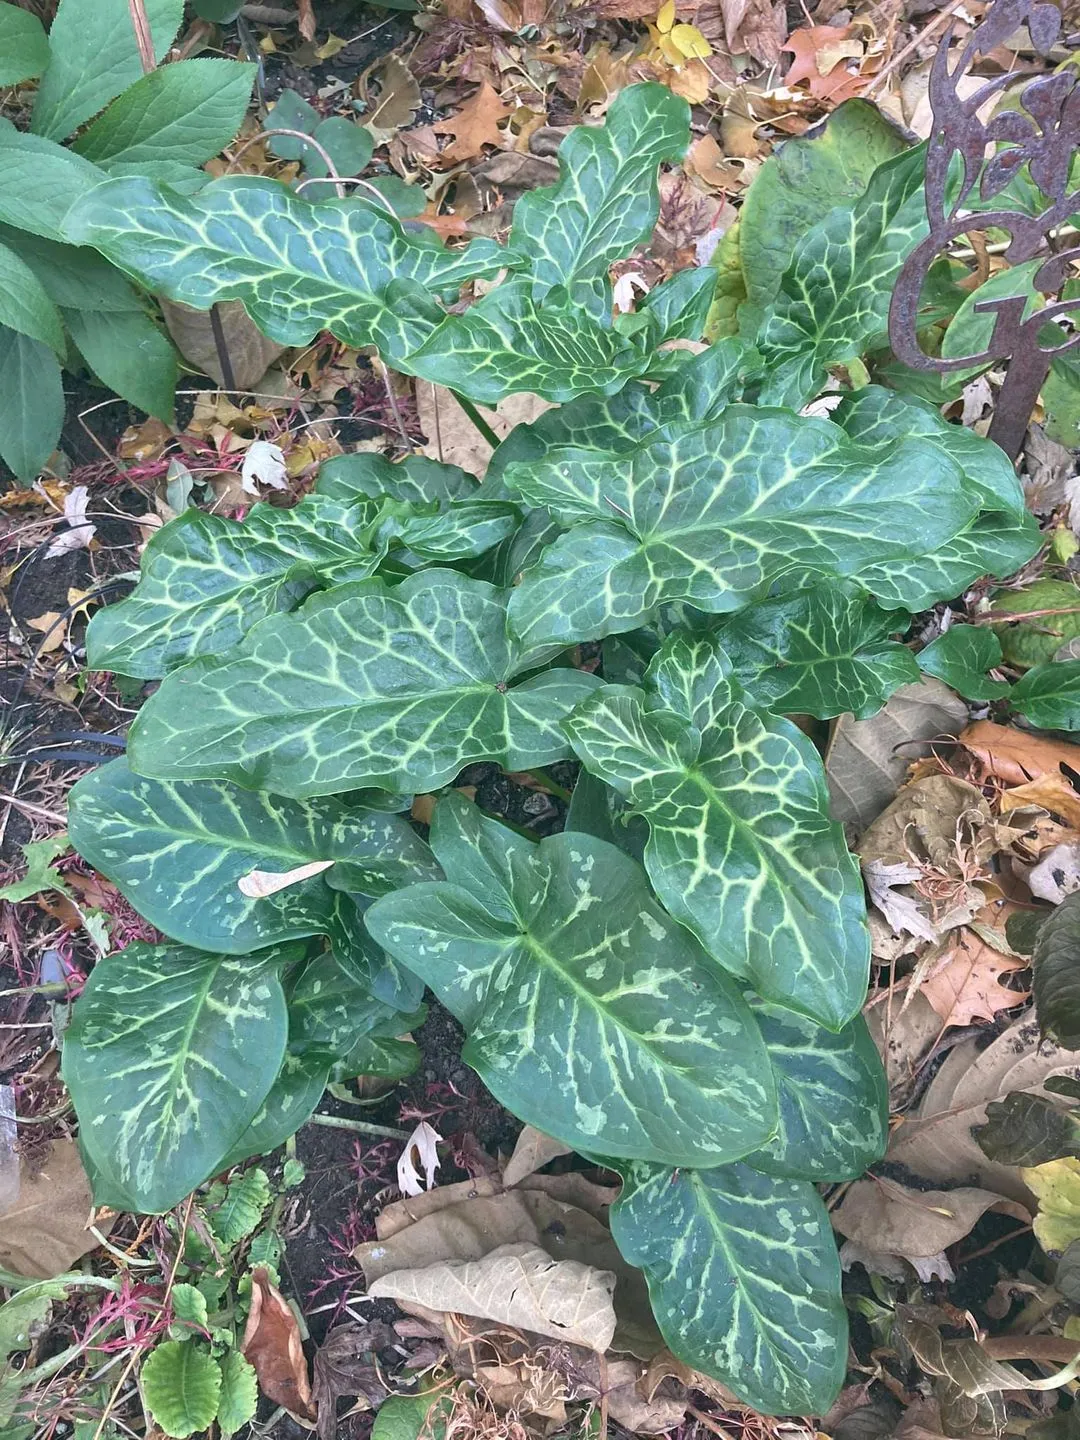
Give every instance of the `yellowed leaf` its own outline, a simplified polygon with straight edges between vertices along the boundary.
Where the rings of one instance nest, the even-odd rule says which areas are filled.
[[[1064,774],[1049,772],[1031,781],[1003,793],[1001,797],[1001,810],[1006,813],[1025,805],[1038,805],[1055,815],[1072,827],[1080,830],[1080,795]]]
[[[699,59],[708,57],[712,53],[710,44],[698,28],[692,25],[682,23],[674,26],[670,33],[670,38],[680,54],[688,59]]]
[[[989,721],[980,721],[965,728],[957,738],[979,760],[985,774],[996,778],[1008,785],[1019,786],[1046,774],[1062,774],[1063,764],[1080,773],[1080,746],[1052,739],[1008,726],[1001,726]]]
[[[656,20],[656,28],[662,33],[670,32],[675,22],[676,10],[675,0],[667,0],[659,9]]]
[[[67,622],[60,612],[49,611],[25,622],[28,628],[38,631],[45,637],[38,647],[38,654],[46,654],[54,652],[60,648],[65,638],[67,630]]]
[[[1063,1253],[1074,1240],[1080,1239],[1080,1161],[1074,1157],[1066,1157],[1037,1166],[1021,1168],[1021,1176],[1038,1200],[1039,1207],[1034,1224],[1034,1233],[1042,1248],[1050,1253]]]

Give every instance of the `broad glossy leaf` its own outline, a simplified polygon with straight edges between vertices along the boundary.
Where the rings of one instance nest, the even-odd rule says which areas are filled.
[[[1027,671],[1013,687],[1009,698],[1012,706],[1034,725],[1047,729],[1080,730],[1080,660],[1062,660],[1040,664]]]
[[[795,1179],[832,1181],[856,1178],[884,1156],[888,1134],[888,1090],[880,1056],[861,1015],[857,1015],[841,1031],[833,1033],[788,1009],[751,1001],[776,1076],[780,1117],[778,1134],[760,1150],[746,1157],[746,1163],[767,1174]]]
[[[367,532],[378,515],[377,504],[363,500],[354,504],[316,494],[288,510],[257,503],[242,522],[190,509],[154,533],[143,555],[139,585],[130,596],[95,613],[86,636],[90,668],[116,671],[139,678],[155,679],[201,655],[218,654],[233,648],[261,618],[293,608],[314,586],[340,584],[370,576],[385,551],[385,542]]]
[[[18,131],[13,127],[0,127],[0,161],[5,181],[0,190],[0,221],[52,241],[63,241],[67,238],[64,227],[65,219],[73,203],[100,183],[105,175],[92,163],[48,139]]]
[[[973,1136],[989,1159],[1006,1165],[1037,1166],[1065,1156],[1080,1157],[1080,1115],[1029,1091],[1018,1091],[986,1106],[987,1123],[972,1129]]]
[[[651,828],[644,861],[655,890],[669,912],[693,931],[720,965],[749,982],[766,998],[799,1010],[837,1030],[859,1011],[866,993],[870,954],[862,882],[839,825],[830,820],[824,770],[813,744],[787,721],[747,707],[723,673],[730,668],[714,641],[693,642],[679,634],[665,644],[650,670],[651,692],[609,687],[584,702],[564,724],[585,766],[619,792]]]
[[[133,1199],[144,1213],[168,1210],[217,1169],[259,1112],[284,1060],[287,1032],[286,1001],[278,974],[281,966],[302,954],[303,946],[278,947],[253,956],[223,957],[177,945],[138,944],[99,960],[75,1006],[63,1049],[63,1073],[80,1121],[81,1141],[93,1162],[95,1202],[130,1204]]]
[[[1033,955],[1033,987],[1037,1014],[1042,1031],[1067,1050],[1080,1049],[1080,893],[1069,896],[1048,915],[1038,934]]]
[[[568,756],[569,749],[558,723],[600,680],[574,669],[554,669],[510,687],[515,676],[537,661],[506,636],[507,593],[450,571],[431,570],[392,588],[376,578],[317,594],[292,615],[275,615],[261,622],[226,656],[200,659],[169,676],[139,714],[128,739],[133,767],[141,773],[176,779],[208,776],[300,798],[368,786],[422,792],[450,782],[464,765],[484,758],[514,771]]]
[[[485,819],[459,797],[445,797],[437,804],[431,841],[449,882],[409,888],[375,902],[366,915],[369,930],[392,955],[419,973],[470,1033],[462,1055],[510,1112],[580,1150],[694,1165],[735,1157],[763,1143],[776,1124],[775,1093],[759,1032],[736,984],[709,964],[696,945],[653,901],[642,869],[617,849],[579,833],[563,833],[533,845]]]
[[[612,394],[648,369],[654,356],[639,336],[631,341],[610,325],[608,313],[602,319],[577,306],[538,303],[531,279],[512,278],[495,288],[461,314],[448,316],[401,364],[409,372],[459,392],[477,403],[493,405],[512,393],[531,392],[553,402],[569,401],[584,393]]]
[[[52,349],[39,341],[0,325],[0,455],[19,480],[30,483],[39,474],[59,440],[65,412],[60,365]]]
[[[174,417],[174,395],[178,371],[178,358],[172,343],[144,311],[100,312],[80,308],[63,311],[64,320],[79,351],[99,380],[131,403],[171,425]]]
[[[885,330],[894,281],[907,254],[921,241],[928,229],[924,193],[925,149],[917,146],[880,166],[854,208],[837,207],[802,238],[756,342],[769,368],[761,403],[799,407],[815,396],[824,380],[827,367],[859,357]]]
[[[1011,690],[1008,682],[990,679],[985,672],[1002,664],[1001,642],[988,626],[954,625],[918,653],[917,665],[924,673],[936,676],[968,699],[986,701],[1000,698]]]
[[[249,1158],[267,1154],[278,1148],[309,1120],[325,1091],[330,1069],[329,1062],[318,1054],[297,1055],[287,1051],[280,1070],[259,1110],[227,1156],[215,1167],[220,1173]]]
[[[63,359],[66,348],[62,326],[56,308],[32,269],[12,250],[0,243],[0,324],[47,345]]]
[[[787,140],[764,162],[746,193],[739,220],[739,255],[748,304],[758,310],[775,300],[799,240],[838,205],[850,208],[865,190],[876,168],[906,147],[902,136],[873,104],[855,98],[839,106],[810,137]]]
[[[734,665],[734,673],[755,703],[781,714],[809,714],[824,719],[848,712],[862,720],[879,711],[897,687],[918,681],[919,671],[911,652],[888,637],[907,628],[910,618],[906,612],[885,610],[853,582],[831,582],[751,605],[720,625],[715,634]]]
[[[569,448],[550,451],[543,459],[507,466],[506,482],[529,502],[549,507],[570,529],[545,551],[514,592],[509,610],[514,631],[534,644],[571,642],[636,628],[659,603],[681,601],[716,614],[740,609],[778,583],[795,590],[814,577],[844,578],[879,562],[921,557],[950,539],[972,519],[978,503],[963,487],[960,468],[939,448],[917,438],[871,448],[854,443],[832,422],[732,404],[714,421],[697,427],[670,426],[653,439],[620,453]]]
[[[375,896],[417,880],[437,878],[439,872],[427,846],[401,816],[349,807],[328,799],[300,802],[210,781],[167,783],[133,774],[123,758],[89,772],[71,792],[69,834],[82,855],[111,879],[147,919],[174,940],[209,950],[240,955],[271,943],[330,932],[340,890]],[[250,898],[239,889],[239,881],[254,870],[283,874],[313,862],[334,860],[333,867],[264,897]]]
[[[277,181],[235,175],[211,182],[191,198],[134,177],[106,182],[74,207],[67,220],[68,239],[93,245],[152,290],[201,310],[223,300],[241,300],[252,320],[266,335],[284,345],[306,344],[323,328],[352,346],[374,344],[395,364],[421,344],[435,322],[413,313],[402,291],[427,295],[454,291],[467,279],[494,275],[514,258],[505,249],[483,238],[453,252],[404,230],[381,204],[356,197],[308,202]]]
[[[531,259],[539,299],[555,287],[565,287],[578,304],[575,291],[587,291],[591,282],[605,279],[610,265],[650,238],[660,210],[656,171],[661,161],[680,161],[690,141],[688,104],[658,84],[638,84],[622,90],[611,105],[603,126],[575,126],[558,151],[560,178],[556,185],[527,192],[514,207],[510,246]]]
[[[61,141],[144,75],[128,0],[61,0],[49,34],[51,57],[38,89],[31,121],[34,133]],[[183,0],[144,0],[144,11],[150,27],[156,61],[162,61],[183,20]]]
[[[244,119],[257,67],[232,60],[200,58],[165,66],[139,78],[76,140],[73,148],[114,176],[137,175],[169,183],[174,174],[204,164],[233,140]]]
[[[670,1349],[683,1361],[728,1385],[747,1405],[767,1414],[822,1414],[828,1409],[843,1383],[847,1359],[847,1324],[836,1245],[825,1208],[811,1182],[770,1178],[744,1165],[677,1172],[641,1164],[626,1171],[624,1189],[610,1211],[611,1232],[626,1260],[644,1269],[656,1320]]]
[[[43,26],[37,16],[5,0],[0,6],[0,86],[10,86],[40,75],[49,62],[49,45]]]
[[[317,494],[349,503],[365,498],[378,500],[386,498],[408,504],[424,505],[449,503],[473,498],[479,494],[479,482],[457,466],[442,464],[423,455],[410,455],[395,463],[380,454],[372,452],[357,452],[333,457],[320,466],[315,488]]]

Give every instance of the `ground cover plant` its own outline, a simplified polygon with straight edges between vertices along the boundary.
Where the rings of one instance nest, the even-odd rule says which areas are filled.
[[[519,200],[506,246],[482,238],[450,251],[363,196],[310,202],[271,180],[228,177],[187,196],[143,178],[114,178],[76,202],[64,230],[157,293],[200,307],[237,298],[273,340],[304,345],[322,328],[478,405],[527,390],[556,405],[498,446],[483,482],[423,457],[342,456],[322,466],[313,493],[290,510],[259,505],[241,522],[188,510],[150,539],[137,589],[90,624],[89,666],[160,684],[131,727],[127,756],[86,775],[71,794],[71,840],[169,941],[128,947],[96,965],[65,1037],[63,1060],[96,1201],[126,1210],[165,1211],[211,1175],[282,1142],[311,1114],[329,1076],[404,1074],[426,986],[467,1030],[466,1060],[511,1113],[623,1177],[610,1228],[625,1259],[643,1270],[660,1330],[675,1355],[764,1413],[822,1413],[844,1380],[847,1323],[834,1238],[815,1184],[856,1178],[886,1150],[884,1072],[861,1015],[871,959],[861,876],[830,810],[820,753],[786,715],[869,717],[924,670],[981,682],[998,657],[959,629],[916,658],[899,641],[913,614],[1027,563],[1041,543],[1010,464],[991,443],[947,423],[884,358],[897,390],[860,382],[883,351],[891,279],[921,232],[922,148],[905,146],[866,106],[837,114],[876,162],[838,208],[830,194],[769,210],[770,248],[743,212],[737,282],[720,270],[726,307],[716,311],[717,268],[684,269],[614,321],[609,270],[653,232],[659,163],[680,158],[690,141],[686,103],[648,83],[623,90],[601,126],[575,129],[560,149],[560,181]],[[526,772],[569,759],[582,764],[564,832],[539,841],[497,822],[448,787],[474,761]],[[1049,681],[1030,672],[1011,699],[1037,722],[1074,725],[1072,664],[1051,663]],[[427,841],[403,817],[412,795],[440,791]],[[840,368],[853,382],[827,414],[800,413]],[[452,307],[463,283],[503,276],[468,308]],[[698,354],[668,344],[698,337],[708,321],[719,338]]]

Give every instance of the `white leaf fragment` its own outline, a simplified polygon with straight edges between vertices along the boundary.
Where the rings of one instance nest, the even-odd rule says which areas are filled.
[[[431,1190],[435,1184],[435,1172],[440,1164],[436,1147],[442,1138],[428,1122],[421,1121],[410,1136],[397,1163],[398,1186],[404,1195],[418,1196],[426,1189]],[[421,1183],[420,1168],[422,1168],[426,1185]]]
[[[254,440],[245,453],[241,473],[241,487],[247,493],[257,496],[259,483],[274,489],[285,489],[287,484],[285,457],[280,447],[270,441]]]
[[[96,532],[96,527],[87,517],[88,487],[82,485],[74,487],[64,498],[64,516],[69,528],[61,533],[50,543],[45,558],[53,558],[79,549],[88,547]]]
[[[270,872],[256,869],[240,877],[237,883],[240,892],[250,898],[265,898],[328,869],[336,862],[332,860],[320,860],[306,863],[286,872]]]

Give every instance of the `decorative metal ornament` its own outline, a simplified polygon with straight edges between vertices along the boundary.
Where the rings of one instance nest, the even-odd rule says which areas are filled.
[[[1053,357],[1080,345],[1080,333],[1069,320],[1080,311],[1080,299],[1053,301],[1025,317],[1029,296],[999,297],[974,302],[975,313],[993,316],[993,328],[984,350],[975,355],[946,359],[925,354],[916,335],[920,292],[931,265],[960,235],[992,228],[1011,237],[1003,257],[1012,265],[1047,256],[1033,278],[1034,289],[1046,297],[1060,295],[1071,261],[1080,257],[1080,245],[1058,248],[1053,233],[1080,210],[1080,189],[1069,191],[1071,163],[1080,143],[1080,73],[1071,66],[1031,80],[1020,92],[1018,108],[999,111],[984,123],[978,112],[1015,78],[1010,73],[993,78],[964,96],[961,83],[975,63],[1026,25],[1035,52],[1045,57],[1059,38],[1062,15],[1055,5],[1027,0],[994,0],[982,22],[971,32],[952,67],[949,63],[949,45],[955,22],[949,23],[933,65],[928,91],[935,126],[927,147],[926,194],[928,234],[902,265],[890,309],[889,334],[894,355],[914,369],[947,373],[1005,360],[1010,361],[988,433],[1013,458],[1018,452]],[[1038,214],[992,205],[1026,163],[1028,174],[1047,202]]]

